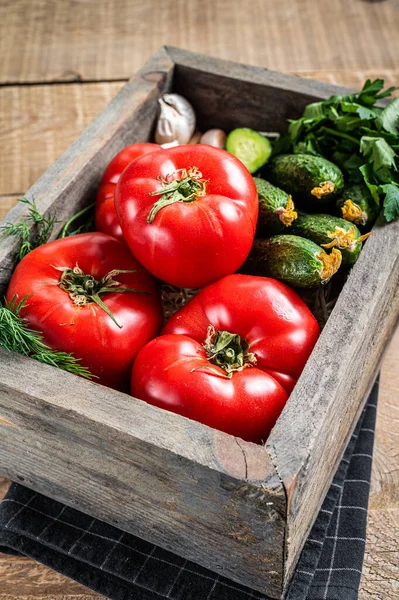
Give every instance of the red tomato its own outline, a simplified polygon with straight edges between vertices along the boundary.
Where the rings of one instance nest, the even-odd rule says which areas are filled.
[[[114,197],[116,185],[124,169],[135,159],[142,154],[161,149],[159,145],[150,143],[138,143],[129,145],[119,152],[111,161],[105,171],[101,180],[96,202],[96,213],[95,218],[97,230],[106,233],[123,241],[124,240],[118,217],[115,210]]]
[[[161,305],[158,290],[153,279],[136,260],[123,243],[103,233],[86,233],[57,240],[36,248],[21,261],[12,275],[6,297],[10,302],[15,295],[20,299],[28,295],[27,306],[20,312],[34,329],[43,332],[43,341],[52,348],[70,353],[81,359],[81,363],[99,378],[98,382],[108,386],[123,390],[127,389],[133,360],[140,348],[158,333],[163,321]],[[111,316],[92,300],[96,291]],[[117,292],[120,288],[131,288],[140,292],[131,291]],[[99,282],[110,272],[110,276],[100,287]],[[134,271],[130,273],[117,273],[124,270]]]
[[[260,443],[267,438],[299,376],[319,335],[319,329],[316,319],[296,293],[281,282],[269,278],[241,275],[229,275],[202,290],[167,322],[160,336],[143,347],[134,362],[131,387],[132,395],[149,403],[182,415],[249,441]]]
[[[254,237],[258,212],[258,197],[253,179],[243,164],[229,152],[213,147],[199,144],[195,145],[183,145],[138,157],[123,173],[116,188],[115,202],[125,240],[136,257],[148,270],[159,278],[173,285],[184,287],[201,287],[237,270],[244,262],[250,250]]]

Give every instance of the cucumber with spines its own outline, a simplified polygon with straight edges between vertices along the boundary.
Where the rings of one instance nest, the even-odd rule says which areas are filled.
[[[358,257],[362,247],[362,243],[368,236],[368,234],[362,236],[358,228],[353,224],[341,218],[326,214],[308,214],[300,213],[290,229],[290,233],[310,239],[328,252],[333,248],[340,250],[342,257],[342,263],[345,265],[351,265],[355,263]]]
[[[244,265],[243,272],[251,274],[272,277],[295,287],[310,288],[322,284],[326,284],[341,266],[342,256],[339,250],[333,248],[330,254],[326,253],[322,248],[310,240],[299,236],[287,234],[273,236],[268,239],[255,239],[249,258]]]
[[[309,154],[287,154],[274,156],[267,166],[267,177],[275,185],[292,194],[297,205],[314,210],[319,210],[323,207],[332,203],[342,192],[344,185],[343,174],[337,166],[323,157]]]
[[[257,225],[257,234],[261,236],[266,236],[276,234],[288,229],[297,216],[292,197],[284,191],[274,186],[270,182],[257,177],[253,177],[258,192],[259,208],[259,213]]]
[[[345,187],[342,194],[336,201],[336,206],[340,216],[349,222],[351,222],[360,227],[369,229],[377,218],[380,208],[368,188],[365,184],[352,184]]]

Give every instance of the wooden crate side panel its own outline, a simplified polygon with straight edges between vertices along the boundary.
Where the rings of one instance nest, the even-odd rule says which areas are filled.
[[[305,106],[310,102],[328,97],[333,94],[349,93],[347,89],[314,81],[307,80],[257,67],[253,67],[194,53],[189,53],[176,48],[166,47],[176,64],[174,82],[174,89],[186,97],[194,106],[197,114],[199,127],[202,131],[214,127],[220,127],[228,132],[237,127],[244,126],[263,131],[286,131],[288,118],[295,118],[301,115]]]
[[[381,225],[382,218],[367,242],[357,263],[353,268],[346,284],[300,379],[267,443],[279,473],[286,486],[288,498],[287,537],[287,578],[291,574],[303,544],[316,516],[376,374],[385,348],[394,330],[399,314],[399,222]]]
[[[84,131],[79,137],[33,186],[25,195],[30,199],[34,198],[40,212],[45,215],[56,208],[59,222],[54,229],[54,236],[58,235],[63,223],[74,213],[93,200],[103,170],[114,155],[125,146],[130,143],[148,140],[152,132],[156,115],[157,99],[172,87],[173,63],[165,50],[161,49],[122,89],[106,108]],[[7,238],[0,241],[0,296],[4,293],[12,271],[15,265],[15,252],[18,244]],[[9,213],[3,221],[14,222],[27,215],[27,206],[19,203]]]
[[[286,508],[284,490],[265,449],[257,445],[247,443],[114,391],[29,359],[0,350],[0,473],[33,489],[172,551],[234,580],[277,596],[281,593],[283,568],[282,551],[284,539]]]

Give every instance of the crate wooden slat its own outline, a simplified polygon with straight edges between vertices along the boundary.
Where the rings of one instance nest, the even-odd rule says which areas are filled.
[[[161,48],[137,75],[133,76],[106,108],[84,131],[79,137],[28,191],[25,196],[34,198],[41,213],[46,214],[55,208],[59,222],[54,231],[55,236],[59,233],[63,222],[92,200],[102,173],[111,157],[128,144],[148,138],[151,134],[156,116],[157,101],[161,95],[170,89],[174,67],[173,61],[165,50]],[[3,294],[14,266],[15,244],[11,244],[9,240],[2,240],[0,244],[0,296]],[[8,213],[6,221],[15,222],[28,213],[25,205],[18,204]]]
[[[311,527],[377,371],[384,349],[399,315],[399,223],[375,227],[347,281],[332,314],[284,410],[264,447],[248,443],[32,360],[0,350],[0,474],[144,538],[230,578],[277,598],[287,585],[308,532]],[[341,88],[194,54],[174,48],[162,48],[126,86],[101,114],[26,195],[35,198],[42,213],[56,207],[60,219],[65,220],[90,200],[106,163],[127,143],[149,139],[153,128],[158,98],[166,91],[175,90],[188,98],[195,106],[201,127],[221,126],[227,129],[242,125],[270,131],[282,131],[288,118],[297,117],[308,102],[345,91]],[[8,241],[0,241],[0,289],[4,292],[14,265],[15,247]],[[25,211],[21,204],[10,211],[6,221],[16,221]]]

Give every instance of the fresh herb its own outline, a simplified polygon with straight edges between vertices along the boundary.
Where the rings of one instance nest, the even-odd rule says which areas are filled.
[[[63,238],[67,237],[81,233],[87,232],[94,231],[94,211],[95,203],[93,203],[74,214],[64,225],[62,229],[59,237]],[[73,225],[74,229],[70,227]]]
[[[18,239],[20,243],[18,254],[18,259],[22,260],[31,250],[48,242],[51,236],[56,220],[56,216],[55,211],[45,216],[40,214],[34,200],[30,200],[26,198],[23,198],[19,201],[29,206],[28,215],[23,219],[16,223],[7,223],[0,228],[0,235],[3,237],[14,237]]]
[[[80,364],[80,359],[75,358],[72,354],[54,350],[49,347],[42,341],[43,337],[41,333],[30,328],[26,319],[19,314],[26,305],[27,298],[18,301],[16,295],[11,302],[5,301],[3,307],[0,303],[0,345],[9,351],[18,353],[35,359],[39,361],[59,368],[74,374],[79,375],[85,378],[92,378],[94,377],[87,368]]]
[[[383,92],[384,80],[378,79],[374,81],[368,80],[360,92],[342,96],[333,96],[326,100],[309,104],[305,109],[302,118],[290,122],[288,133],[275,144],[274,153],[286,152],[320,154],[338,165],[345,173],[347,182],[359,183],[363,180],[368,187],[377,205],[383,200],[384,214],[387,222],[399,218],[399,98],[394,99],[387,107],[383,108],[376,105],[377,101],[390,96],[396,88],[391,87]]]

